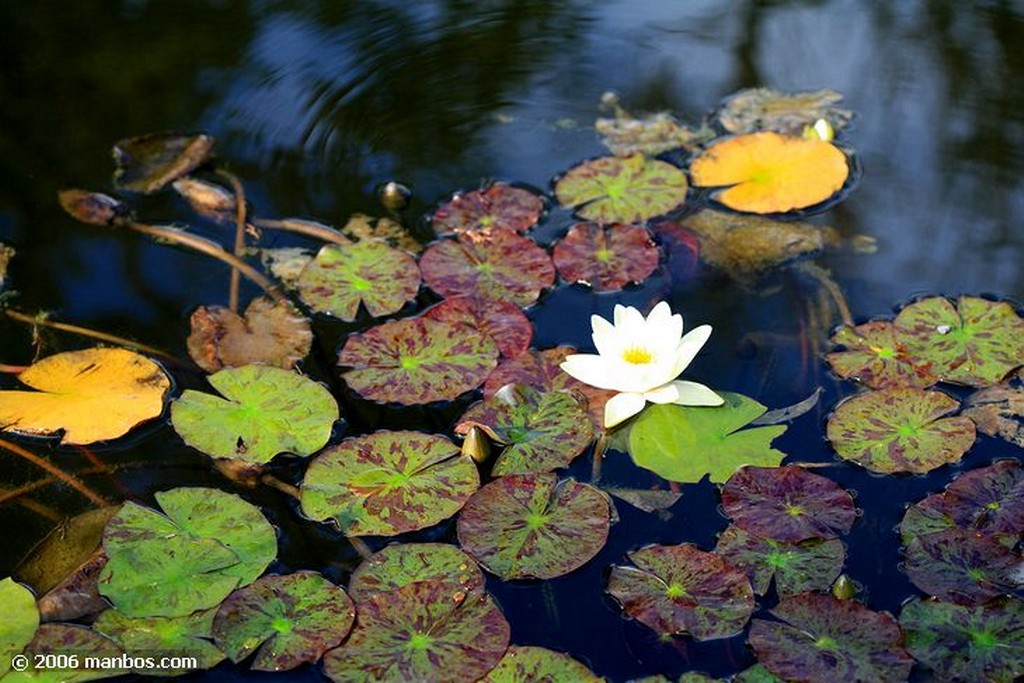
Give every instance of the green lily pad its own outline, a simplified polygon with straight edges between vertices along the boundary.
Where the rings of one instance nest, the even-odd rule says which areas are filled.
[[[766,411],[765,406],[743,395],[719,391],[725,405],[714,407],[691,407],[668,404],[648,406],[633,423],[629,436],[629,452],[634,462],[668,480],[680,482],[698,482],[707,474],[712,482],[724,482],[735,470],[744,465],[776,466],[786,455],[771,447],[771,442],[786,430],[786,426],[780,425],[741,429]]]
[[[180,616],[215,606],[237,586],[249,583],[262,573],[276,555],[276,533],[259,510],[237,496],[214,489],[196,487],[175,489],[158,493],[155,497],[167,515],[127,502],[105,528],[103,544],[108,560],[99,577],[100,591],[127,617]]]
[[[171,133],[156,133],[118,141],[112,150],[117,167],[114,176],[114,182],[118,187],[147,194],[155,192],[177,179],[188,174],[211,159],[215,139],[202,134],[188,136]]]
[[[466,434],[473,425],[481,428],[494,442],[506,445],[491,471],[496,476],[516,473],[543,472],[565,467],[585,450],[593,438],[591,425],[587,417],[585,399],[571,392],[552,392],[542,393],[526,385],[512,384],[503,388],[494,396],[470,408],[462,417],[455,430],[459,434]]]
[[[414,582],[437,578],[455,582],[468,590],[484,585],[483,574],[474,560],[456,546],[443,543],[404,543],[389,546],[375,553],[363,561],[352,574],[347,588],[354,600],[361,602],[379,594],[395,590]]]
[[[30,590],[8,577],[0,581],[0,603],[4,608],[4,617],[0,624],[0,676],[10,670],[11,657],[23,651],[32,640],[39,625],[39,613],[36,607],[34,595]]]
[[[915,659],[948,680],[967,681],[989,681],[995,683],[1012,683],[1024,677],[1024,604],[1017,598],[998,598],[983,605],[970,607],[932,600],[915,599],[905,604],[900,612],[900,624],[903,630],[907,648]]]
[[[495,183],[486,188],[463,193],[457,193],[447,202],[438,207],[431,218],[431,224],[437,234],[448,232],[462,233],[475,230],[504,229],[523,233],[536,225],[544,209],[544,200],[531,190],[502,183]]]
[[[611,507],[608,498],[596,488],[570,479],[561,481],[552,473],[511,474],[493,481],[482,488],[467,502],[458,520],[458,536],[461,547],[488,570],[504,579],[538,578],[549,579],[566,574],[584,565],[599,552],[606,542],[611,520]]]
[[[942,417],[958,407],[958,402],[943,392],[908,388],[893,388],[856,395],[841,403],[829,418],[827,426],[827,437],[840,457],[857,463],[872,471],[884,473],[903,472],[924,473],[946,464],[957,462],[972,445],[976,436],[975,424],[965,416]]]
[[[511,630],[500,610],[487,593],[480,588],[466,591],[458,584],[441,579],[432,579],[412,583],[393,591],[382,593],[357,604],[358,622],[350,637],[343,645],[328,652],[324,658],[324,672],[335,683],[380,683],[439,680],[474,681],[490,671],[502,657],[508,645]]]
[[[756,664],[730,678],[730,683],[785,683],[782,679],[776,676],[761,664]]]
[[[404,251],[393,248],[381,241],[365,240],[347,246],[329,245],[322,247],[314,259],[302,271],[295,284],[303,301],[315,311],[332,315],[346,321],[356,320],[361,302],[371,316],[378,317],[395,313],[416,296],[420,285],[420,273],[414,257]]]
[[[736,526],[758,536],[791,543],[813,538],[830,539],[849,531],[856,517],[856,509],[851,495],[828,478],[812,473],[797,465],[775,468],[743,467],[732,475],[722,489],[722,502],[724,510]]]
[[[1024,322],[1009,303],[988,301],[982,298],[963,296],[954,304],[944,297],[932,297],[918,301],[903,308],[894,321],[894,325],[903,331],[907,353],[918,361],[932,363],[932,371],[944,380],[975,386],[986,386],[998,383],[1012,371],[1021,366],[1024,355]]]
[[[396,402],[407,406],[452,399],[481,385],[497,364],[498,350],[491,339],[463,326],[419,318],[412,318],[385,323],[349,337],[339,356],[339,365],[352,368],[341,375],[351,388],[365,398],[380,402]]]
[[[164,676],[179,675],[191,670],[211,668],[225,659],[225,655],[212,642],[212,629],[215,610],[211,609],[173,618],[163,617],[130,618],[115,609],[108,609],[100,614],[93,624],[93,629],[112,639],[129,655],[135,657],[150,657],[155,652],[160,652],[161,656],[176,657],[193,657],[198,660],[196,669],[162,669],[158,672]],[[141,668],[134,671],[144,675],[153,671]]]
[[[537,681],[571,681],[575,683],[600,683],[606,680],[596,675],[584,665],[568,655],[541,647],[531,646],[513,646],[509,647],[505,654],[494,669],[481,679],[479,683],[533,683]]]
[[[305,457],[322,448],[329,439],[333,425],[339,416],[337,403],[324,386],[308,378],[280,368],[250,365],[237,368],[226,368],[209,376],[208,381],[224,398],[188,389],[171,406],[171,424],[187,444],[213,457],[234,459],[257,464],[266,463],[279,453],[288,452]]]
[[[759,661],[774,674],[785,680],[831,683],[838,681],[866,681],[893,682],[906,681],[914,661],[902,646],[902,635],[895,619],[887,612],[875,612],[853,600],[839,600],[831,596],[817,593],[805,593],[783,599],[770,613],[781,621],[753,620],[748,641],[753,648]]]
[[[497,346],[502,357],[511,358],[519,355],[529,348],[533,334],[532,324],[519,307],[512,303],[501,301],[489,301],[470,296],[459,296],[445,300],[423,313],[424,318],[443,322],[467,325],[492,339]]]
[[[555,184],[555,192],[561,205],[576,207],[576,214],[584,219],[605,223],[635,223],[668,213],[684,203],[688,186],[685,173],[671,164],[638,154],[627,157],[603,157],[583,162],[566,172]]]
[[[39,683],[77,683],[114,677],[130,672],[123,665],[122,657],[124,653],[114,641],[87,627],[67,624],[48,623],[40,625],[34,637],[25,650],[26,654],[30,653],[29,666],[24,672],[9,671],[3,678],[4,683],[20,683],[28,681]],[[66,662],[69,668],[56,668],[36,669],[33,665],[33,657],[53,655],[58,666]],[[85,657],[92,658],[97,668],[85,668]]]
[[[349,439],[325,451],[312,460],[300,488],[302,512],[316,520],[336,519],[344,534],[352,536],[373,535],[390,536],[430,526],[450,517],[460,510],[479,485],[479,477],[475,464],[445,437],[409,431],[380,432]]]
[[[904,569],[913,584],[929,595],[963,604],[977,604],[1020,588],[1024,583],[1024,560],[995,539],[956,529],[916,536],[904,548]]]
[[[891,321],[873,321],[854,327],[842,326],[830,340],[834,344],[843,347],[843,350],[827,354],[826,358],[835,373],[844,378],[857,380],[872,388],[881,389],[904,386],[908,387],[927,388],[938,382],[940,377],[934,373],[932,363],[914,356],[907,351],[905,340],[900,332]]]
[[[552,256],[556,268],[563,281],[587,284],[597,291],[619,290],[627,284],[644,282],[659,265],[660,251],[646,228],[634,225],[614,224],[607,226],[595,223],[578,223],[570,228],[566,236],[555,245]]]
[[[812,538],[798,542],[787,542],[760,537],[732,524],[719,537],[715,552],[724,556],[747,574],[757,595],[766,595],[773,578],[780,598],[807,591],[828,589],[841,572],[845,557],[844,545],[837,539]]]
[[[754,609],[754,594],[749,580],[744,571],[719,554],[702,551],[690,543],[670,546],[652,545],[627,554],[635,567],[613,565],[606,590],[619,602],[626,613],[660,634],[675,634],[688,633],[700,641],[732,636],[743,629]]]
[[[467,295],[490,301],[506,301],[521,307],[532,305],[543,289],[554,284],[555,269],[547,252],[528,238],[509,230],[496,230],[461,234],[455,239],[443,239],[429,246],[421,256],[420,265],[424,282],[435,292],[444,297]]]
[[[284,576],[272,574],[262,577],[250,585],[234,592],[222,603],[213,622],[213,636],[217,644],[233,662],[240,662],[257,650],[252,670],[281,671],[293,669],[302,664],[318,660],[324,652],[338,645],[348,633],[355,619],[354,604],[345,591],[316,572],[302,571]]]

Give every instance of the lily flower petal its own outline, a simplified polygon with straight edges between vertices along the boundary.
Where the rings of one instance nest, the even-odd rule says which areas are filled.
[[[617,332],[615,326],[605,319],[597,315],[591,316],[592,334],[592,338],[599,355],[607,357],[618,356],[618,352],[619,344],[617,340]]]
[[[624,392],[618,394],[607,401],[605,406],[604,423],[605,428],[610,428],[615,426],[640,412],[646,404],[644,396],[638,393]]]
[[[560,366],[562,370],[577,380],[600,389],[619,390],[619,384],[616,380],[613,373],[609,371],[609,364],[604,357],[592,354],[571,354],[564,359]]]
[[[644,398],[651,403],[662,404],[676,403],[680,397],[679,389],[673,381],[643,394]]]
[[[676,351],[675,363],[673,367],[673,377],[678,376],[692,361],[697,354],[708,340],[712,332],[712,327],[709,325],[701,325],[684,335],[677,346]]]
[[[724,404],[724,399],[708,387],[702,384],[690,381],[682,380],[676,380],[671,384],[675,385],[679,392],[679,396],[675,403],[680,405],[699,406],[716,406]]]

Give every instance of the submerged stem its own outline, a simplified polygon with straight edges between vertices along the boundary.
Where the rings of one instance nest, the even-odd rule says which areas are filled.
[[[168,353],[156,348],[114,335],[70,324],[51,321],[45,318],[42,313],[34,316],[8,308],[4,308],[3,313],[13,320],[35,326],[46,327],[87,337],[133,349],[179,363],[180,360]],[[0,366],[0,372],[19,372],[25,369],[17,366],[8,366]],[[12,368],[7,370],[3,368]]]
[[[245,194],[241,181],[232,173],[224,169],[217,169],[217,173],[229,181],[234,191],[235,199],[235,211],[236,229],[233,253],[239,260],[243,256],[245,248],[246,212]],[[232,268],[229,290],[229,309],[237,314],[239,303],[240,271],[236,268]]]
[[[43,469],[57,479],[80,493],[92,502],[100,507],[110,505],[109,501],[94,492],[76,477],[65,472],[46,460],[13,443],[0,439],[0,448],[4,449],[17,456],[22,458]]]

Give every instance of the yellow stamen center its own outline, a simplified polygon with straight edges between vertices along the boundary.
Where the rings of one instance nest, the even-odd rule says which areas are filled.
[[[637,346],[632,346],[623,350],[622,355],[622,359],[628,363],[637,365],[650,363],[653,359],[653,355],[648,349]]]

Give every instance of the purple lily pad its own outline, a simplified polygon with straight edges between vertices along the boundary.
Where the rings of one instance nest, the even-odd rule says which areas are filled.
[[[112,149],[117,168],[114,175],[114,182],[118,187],[141,193],[153,193],[179,178],[188,174],[211,159],[215,139],[202,134],[189,136],[168,133],[157,133],[121,140]]]
[[[747,574],[757,595],[766,595],[773,578],[780,598],[812,590],[827,590],[842,571],[845,555],[843,544],[837,539],[823,540],[815,537],[799,542],[787,542],[764,538],[750,533],[734,524],[721,533],[714,552],[724,556]]]
[[[239,662],[258,651],[251,669],[265,671],[281,671],[293,669],[302,664],[318,660],[324,652],[338,645],[348,633],[355,619],[354,604],[345,591],[316,572],[303,571],[284,576],[273,574],[262,577],[252,584],[231,594],[218,609],[213,625],[213,636],[217,644],[233,662]]]
[[[300,500],[303,513],[315,520],[336,519],[344,534],[351,536],[374,535],[391,536],[433,525],[455,514],[479,486],[479,477],[475,464],[445,437],[410,431],[380,432],[348,439],[337,446],[327,449],[312,460],[300,488]]]
[[[420,272],[413,255],[377,240],[364,240],[346,246],[328,245],[321,248],[314,259],[305,266],[295,283],[302,300],[315,311],[332,315],[346,321],[356,320],[361,302],[371,316],[380,317],[397,312],[409,301],[415,298],[420,286]]]
[[[849,531],[856,517],[856,509],[851,495],[828,478],[812,473],[798,466],[772,467],[746,466],[736,471],[725,484],[722,490],[722,501],[725,512],[738,527],[762,537],[787,542],[798,542],[810,538],[830,539]]]
[[[904,386],[908,387],[927,388],[938,382],[940,378],[933,372],[931,363],[915,357],[907,351],[905,340],[891,321],[873,321],[854,327],[842,326],[831,339],[832,344],[844,347],[844,350],[828,353],[826,358],[835,373],[844,378],[857,380],[872,388],[880,389]]]
[[[540,196],[526,189],[502,183],[495,183],[486,188],[464,193],[457,193],[447,202],[436,209],[431,220],[435,232],[439,234],[447,232],[461,233],[475,230],[504,229],[524,233],[536,225],[544,209],[544,201]]]
[[[668,213],[684,203],[688,186],[685,172],[671,164],[638,154],[626,157],[603,157],[583,162],[566,172],[554,185],[559,204],[576,208],[576,214],[583,219],[606,223],[636,223]]]
[[[468,590],[484,585],[483,574],[474,560],[456,546],[443,543],[404,543],[391,545],[375,553],[361,563],[352,574],[348,587],[349,592],[355,600],[362,602],[379,594],[399,589],[413,582],[439,578],[454,582]]]
[[[595,223],[579,223],[572,226],[564,238],[554,246],[552,258],[562,280],[587,284],[597,291],[619,290],[627,284],[644,282],[659,265],[660,253],[646,228],[634,225],[616,224],[605,226]]]
[[[471,407],[462,417],[455,429],[457,434],[465,434],[474,426],[481,428],[491,439],[506,446],[493,467],[492,474],[497,476],[515,473],[543,472],[565,467],[583,452],[592,441],[593,432],[587,416],[585,399],[573,392],[559,391],[542,393],[527,385],[511,384],[504,387],[494,396]]]
[[[407,406],[452,399],[481,385],[497,364],[498,350],[491,339],[462,326],[420,318],[412,318],[385,323],[349,337],[339,356],[339,365],[352,368],[341,375],[351,388],[365,398],[380,402],[396,402]]]
[[[459,544],[485,568],[504,579],[538,578],[549,579],[567,574],[582,566],[595,556],[606,543],[611,520],[611,506],[607,497],[594,487],[568,479],[559,482],[556,475],[549,473],[511,474],[490,482],[470,498],[458,519]]]
[[[500,610],[487,593],[479,588],[467,591],[457,584],[439,578],[409,584],[396,590],[380,594],[357,604],[358,622],[350,637],[342,646],[328,652],[323,659],[326,676],[337,683],[363,683],[441,680],[475,681],[493,668],[505,653],[510,637],[510,627]]]
[[[869,392],[851,397],[839,405],[828,420],[827,436],[840,458],[854,461],[872,471],[885,473],[902,472],[925,473],[942,465],[958,461],[973,444],[976,434],[974,423],[966,416],[942,417],[958,407],[958,401],[941,392],[909,388],[895,388]]]
[[[529,306],[537,300],[541,291],[554,283],[554,267],[546,251],[529,239],[509,230],[490,230],[461,234],[455,239],[440,240],[428,247],[421,257],[420,264],[424,281],[432,290],[445,297],[472,295],[488,301],[506,301],[521,307]]]
[[[904,569],[914,585],[927,594],[962,604],[977,604],[1017,589],[1024,583],[1024,560],[996,540],[958,529],[953,529],[914,537],[904,548]]]
[[[662,635],[688,633],[699,640],[729,637],[741,631],[754,610],[754,594],[749,580],[744,572],[720,554],[702,551],[691,544],[669,546],[652,545],[627,554],[635,567],[613,565],[609,578],[607,590],[621,605],[626,614]]]
[[[510,646],[496,667],[480,680],[480,683],[533,683],[537,681],[571,681],[575,683],[602,683],[606,680],[596,675],[584,665],[568,655],[541,647],[531,646]]]
[[[783,599],[771,612],[780,622],[754,619],[750,628],[749,642],[761,663],[781,679],[828,683],[839,681],[860,681],[897,682],[906,680],[914,661],[903,647],[901,631],[895,619],[887,612],[875,612],[853,600],[839,600],[831,596],[817,593],[805,593]]]
[[[456,324],[464,324],[491,338],[497,346],[502,357],[509,358],[517,356],[528,349],[532,340],[533,330],[531,322],[517,305],[503,301],[489,301],[470,296],[458,296],[443,301],[424,312],[423,318]]]

